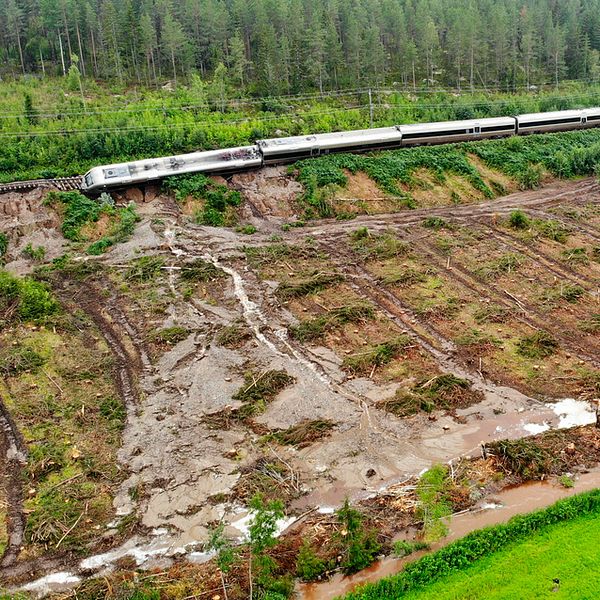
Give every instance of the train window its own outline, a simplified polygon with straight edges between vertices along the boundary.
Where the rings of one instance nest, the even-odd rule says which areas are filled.
[[[476,134],[480,134],[481,133],[481,129],[480,125],[475,125],[474,129],[474,133]]]
[[[581,118],[581,122],[582,124],[586,124],[587,122],[587,116],[585,115],[584,114]]]
[[[93,184],[93,179],[90,173],[89,173],[85,175],[85,181],[86,185],[88,188],[92,186]]]

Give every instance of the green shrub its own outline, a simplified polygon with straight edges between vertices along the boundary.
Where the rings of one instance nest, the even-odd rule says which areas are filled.
[[[277,287],[276,294],[283,300],[287,300],[301,297],[316,293],[327,287],[340,282],[344,279],[342,275],[335,273],[316,273],[309,278],[293,282],[283,282]]]
[[[297,326],[289,327],[290,335],[301,342],[314,341],[323,337],[325,333],[335,328],[348,323],[356,323],[374,318],[375,313],[372,306],[364,304],[357,304],[333,309],[322,315],[310,320],[303,321]]]
[[[384,366],[393,360],[411,344],[411,339],[407,336],[401,336],[378,345],[372,346],[361,352],[349,356],[344,359],[342,366],[353,373],[361,375],[368,375],[374,368]]]
[[[417,485],[416,493],[418,500],[416,515],[423,523],[423,534],[425,542],[436,541],[446,535],[449,530],[445,520],[451,513],[452,508],[448,496],[450,481],[447,467],[437,464],[427,471],[421,476]]]
[[[307,539],[304,539],[296,560],[296,574],[301,580],[309,582],[321,579],[327,572],[333,568],[332,562],[319,557]]]
[[[363,524],[363,518],[360,512],[350,506],[347,498],[344,504],[336,513],[340,525],[342,529],[339,538],[343,548],[340,567],[347,576],[371,565],[381,551],[381,545],[378,541],[375,530],[366,529]]]
[[[270,370],[259,374],[251,372],[246,373],[244,377],[244,385],[231,398],[244,403],[238,411],[238,417],[242,419],[248,418],[264,412],[268,403],[275,399],[281,391],[296,381],[294,377],[281,370]]]
[[[58,311],[59,305],[45,284],[34,280],[30,277],[18,278],[0,269],[0,311],[5,312],[9,318],[17,317],[26,321],[43,322]]]
[[[550,219],[546,220],[534,220],[533,224],[537,231],[545,238],[561,243],[565,243],[567,240],[570,232],[566,227],[557,221]]]
[[[199,258],[190,262],[184,263],[181,270],[181,277],[184,281],[193,282],[204,282],[204,283],[225,277],[226,275],[223,271],[211,263]]]
[[[514,210],[510,212],[509,220],[509,224],[511,228],[518,229],[528,229],[531,225],[531,220],[523,211],[519,210]]]
[[[1,258],[6,254],[8,247],[8,238],[6,234],[2,232],[0,232],[0,258]]]
[[[423,227],[432,229],[437,230],[444,228],[448,228],[449,226],[448,222],[444,219],[440,217],[429,217],[424,219],[421,223]]]
[[[125,280],[132,281],[139,283],[145,283],[154,280],[160,274],[165,262],[164,258],[155,256],[144,256],[133,261],[125,274]]]
[[[430,545],[424,542],[420,541],[413,541],[399,540],[393,543],[393,552],[396,557],[402,558],[416,552],[423,550],[428,550],[430,547]]]
[[[517,178],[519,185],[522,190],[529,190],[539,188],[543,174],[543,169],[540,165],[530,164],[523,169],[518,175]]]

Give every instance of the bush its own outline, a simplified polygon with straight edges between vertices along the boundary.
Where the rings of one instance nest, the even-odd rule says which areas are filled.
[[[404,540],[397,540],[393,545],[393,551],[394,555],[400,558],[404,557],[416,552],[423,550],[427,550],[431,547],[427,543],[420,541],[414,541],[412,542]]]
[[[518,229],[528,229],[531,225],[531,220],[523,211],[519,210],[511,211],[509,218],[509,224],[511,228]]]
[[[334,567],[331,562],[319,557],[307,539],[304,539],[296,560],[296,574],[301,580],[309,582],[321,579],[321,577]]]
[[[43,322],[58,311],[59,305],[45,284],[34,280],[30,277],[18,278],[5,271],[0,271],[0,311],[6,312],[9,319],[16,317],[26,321]]]
[[[4,256],[6,254],[8,247],[8,238],[6,234],[2,232],[0,232],[0,258]]]

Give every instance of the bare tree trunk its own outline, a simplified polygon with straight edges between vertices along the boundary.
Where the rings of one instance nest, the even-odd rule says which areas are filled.
[[[177,82],[176,67],[175,56],[173,48],[171,51],[171,58],[173,69],[174,80],[175,82],[175,86],[177,86]]]
[[[85,59],[83,53],[83,48],[82,46],[80,33],[79,24],[77,23],[76,27],[76,31],[80,58],[80,62],[82,69],[81,69],[83,77],[86,77],[86,72]]]
[[[62,42],[62,38],[60,32],[58,34],[59,39],[60,51],[61,61],[63,73],[63,76],[66,76],[66,69],[65,64],[63,47]]]
[[[24,75],[25,73],[25,67],[23,54],[22,49],[20,34],[17,25],[16,32],[17,42],[19,53],[22,71]]]
[[[43,56],[41,48],[40,47],[39,53],[40,51],[40,59],[43,76],[44,78],[46,74],[45,71],[45,66],[43,58]]]
[[[90,35],[91,39],[92,53],[93,71],[94,75],[97,75],[98,73],[97,56],[95,42],[95,38],[93,30],[93,28],[90,28]]]

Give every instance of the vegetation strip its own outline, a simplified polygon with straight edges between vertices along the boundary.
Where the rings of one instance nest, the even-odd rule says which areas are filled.
[[[515,516],[506,523],[476,531],[435,552],[407,565],[402,572],[373,584],[369,584],[346,596],[344,600],[370,600],[399,598],[406,593],[437,580],[446,575],[462,570],[482,558],[504,548],[513,542],[525,539],[536,532],[541,531],[555,524],[572,520],[587,515],[600,515],[600,489],[589,492],[562,500],[545,509],[528,514]]]

